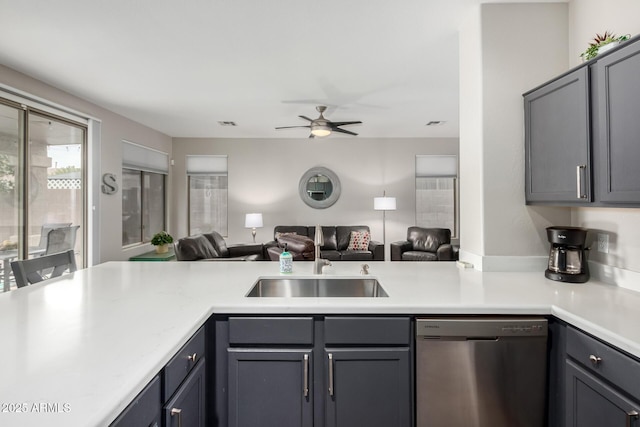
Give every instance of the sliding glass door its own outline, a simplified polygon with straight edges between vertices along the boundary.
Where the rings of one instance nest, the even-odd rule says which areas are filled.
[[[10,260],[32,258],[69,249],[75,250],[78,267],[85,265],[85,176],[87,127],[52,114],[32,110],[25,106],[0,99],[0,266],[2,270],[0,291],[5,291],[14,286],[10,265]],[[60,228],[55,240],[49,240],[49,231]]]
[[[23,157],[25,120],[26,112],[17,105],[0,103],[0,267],[1,271],[0,280],[0,292],[9,290],[12,276],[10,262],[19,257],[22,220],[21,214],[23,182],[21,176],[20,162]]]

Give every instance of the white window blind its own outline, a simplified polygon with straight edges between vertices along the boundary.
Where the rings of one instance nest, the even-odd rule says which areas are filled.
[[[227,175],[227,155],[186,155],[186,170],[188,175]]]
[[[416,177],[457,177],[457,155],[416,155]]]
[[[169,170],[169,158],[168,154],[160,151],[127,141],[123,140],[122,143],[123,152],[122,159],[122,163],[124,168],[132,169],[149,172],[168,174]]]

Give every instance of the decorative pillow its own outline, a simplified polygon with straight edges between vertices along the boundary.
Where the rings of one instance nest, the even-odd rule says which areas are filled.
[[[370,231],[352,231],[350,235],[350,240],[348,245],[347,250],[364,251],[368,250],[370,239]]]

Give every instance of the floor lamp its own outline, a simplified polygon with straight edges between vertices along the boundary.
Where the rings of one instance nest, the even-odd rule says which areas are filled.
[[[381,197],[374,197],[374,210],[381,210],[383,213],[383,245],[385,253],[385,260],[388,259],[386,255],[387,250],[386,249],[386,211],[392,211],[396,210],[396,197],[386,197],[386,190]]]

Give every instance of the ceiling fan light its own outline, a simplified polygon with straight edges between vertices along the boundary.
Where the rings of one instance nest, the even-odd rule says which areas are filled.
[[[312,125],[311,128],[311,134],[315,136],[316,137],[324,137],[330,135],[331,131],[331,130],[328,126],[324,125]]]

